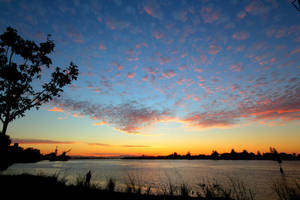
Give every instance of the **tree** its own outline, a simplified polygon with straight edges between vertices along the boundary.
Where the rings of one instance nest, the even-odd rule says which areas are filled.
[[[14,28],[8,27],[4,33],[0,35],[0,119],[2,123],[2,136],[6,135],[7,128],[9,123],[19,117],[24,117],[24,112],[33,108],[38,108],[43,104],[50,101],[53,97],[60,96],[60,93],[63,92],[63,87],[71,83],[72,80],[76,80],[78,75],[78,67],[71,62],[67,68],[56,67],[52,73],[49,81],[42,84],[40,89],[32,85],[35,80],[41,80],[42,68],[50,68],[52,61],[49,55],[53,52],[55,45],[48,34],[47,41],[37,44],[33,41],[25,40],[20,36]]]

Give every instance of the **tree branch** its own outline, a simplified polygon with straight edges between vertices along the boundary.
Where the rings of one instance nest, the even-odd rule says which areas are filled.
[[[11,66],[11,63],[12,57],[14,53],[14,51],[11,51],[11,53],[9,61],[9,66]]]
[[[4,121],[0,115],[0,119],[3,124],[4,122]]]

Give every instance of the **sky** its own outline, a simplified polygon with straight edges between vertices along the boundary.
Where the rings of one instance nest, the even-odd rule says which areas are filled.
[[[7,133],[22,146],[38,148],[44,153],[52,152],[57,145],[59,152],[71,149],[70,155],[103,156],[146,155],[166,155],[175,152],[182,154],[209,154],[214,150],[221,152],[230,152],[233,147],[237,152],[242,150],[268,152],[270,145],[279,151],[300,153],[300,13],[293,6],[289,0],[190,0],[186,1],[172,0],[152,1],[134,0],[72,0],[48,0],[42,1],[0,0],[0,32],[3,33],[8,26],[15,28],[23,38],[40,42],[45,41],[49,33],[55,44],[55,49],[51,56],[53,64],[49,70],[43,70],[44,79],[34,82],[36,88],[41,84],[56,66],[65,67],[72,61],[79,67],[80,74],[77,81],[64,88],[62,96],[42,106],[39,110],[33,109],[26,112],[26,116],[18,119],[9,124]]]

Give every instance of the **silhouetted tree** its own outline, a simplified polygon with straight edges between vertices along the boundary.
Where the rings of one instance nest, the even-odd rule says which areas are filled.
[[[219,153],[215,150],[213,150],[211,156],[212,159],[218,159],[219,157]]]
[[[49,101],[56,96],[60,96],[63,87],[71,83],[72,80],[76,80],[78,75],[78,67],[71,62],[67,68],[63,69],[56,67],[49,81],[41,85],[42,86],[40,90],[33,87],[33,81],[41,79],[42,68],[49,68],[52,62],[48,55],[53,52],[55,45],[48,34],[47,41],[37,44],[33,41],[25,40],[20,36],[14,28],[8,27],[4,33],[0,35],[0,119],[3,125],[2,128],[2,135],[6,135],[7,128],[9,123],[18,117],[23,117],[26,110],[27,111],[34,107],[38,109],[42,104]]]

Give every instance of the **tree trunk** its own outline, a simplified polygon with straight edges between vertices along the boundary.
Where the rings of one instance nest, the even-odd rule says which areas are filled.
[[[6,133],[9,121],[8,123],[8,121],[4,121],[2,129],[2,135],[6,135]]]

